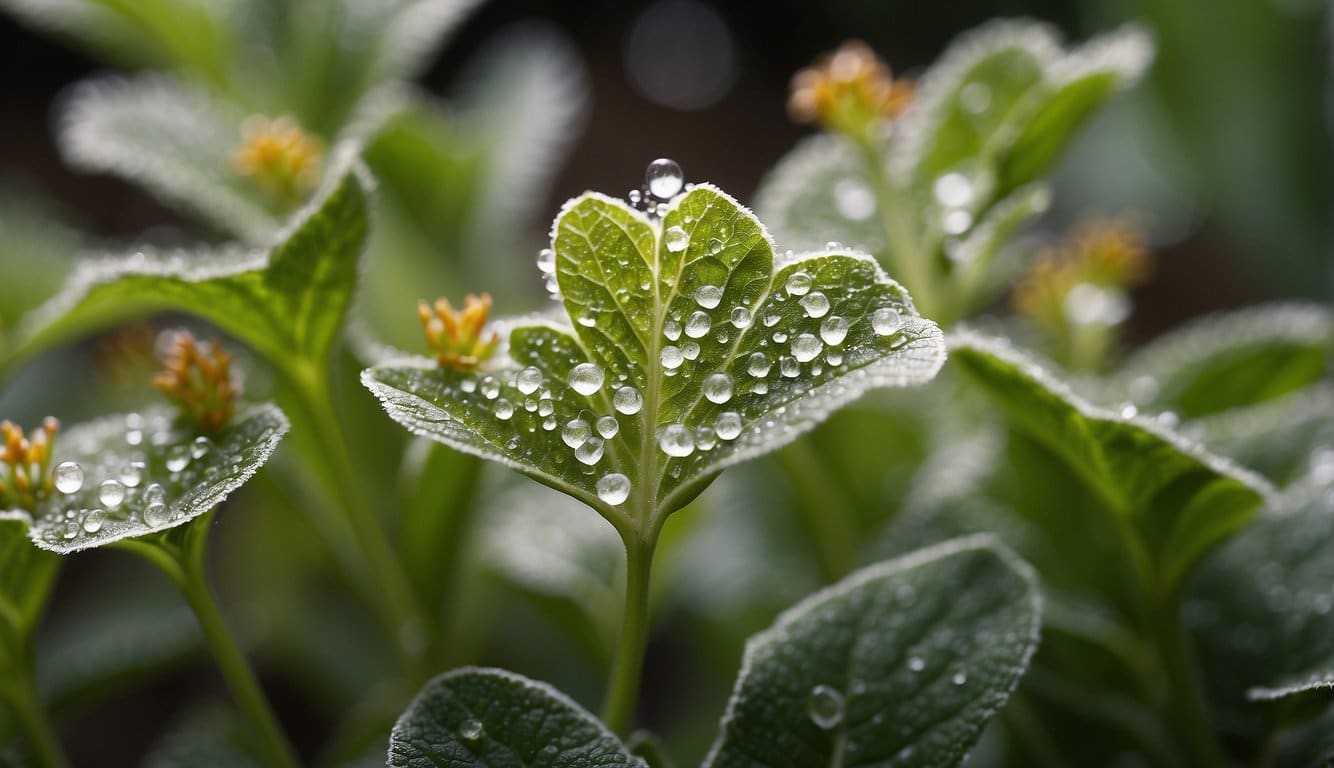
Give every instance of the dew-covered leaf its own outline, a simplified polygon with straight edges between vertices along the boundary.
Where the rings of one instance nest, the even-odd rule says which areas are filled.
[[[1321,465],[1265,511],[1252,526],[1240,533],[1204,565],[1192,586],[1184,613],[1197,647],[1206,681],[1226,725],[1257,740],[1275,725],[1275,710],[1254,702],[1283,698],[1308,691],[1334,688],[1334,550],[1329,546],[1334,537],[1334,450],[1327,449]]]
[[[247,113],[237,105],[221,100],[198,85],[156,73],[135,78],[113,77],[84,82],[68,97],[61,115],[59,141],[66,161],[79,170],[119,175],[143,186],[168,205],[178,206],[228,234],[250,243],[265,243],[280,227],[280,215],[266,204],[262,189],[236,171],[233,159],[242,142],[242,126]]]
[[[1143,409],[1171,410],[1185,420],[1258,404],[1315,384],[1325,376],[1334,360],[1334,315],[1328,307],[1312,304],[1274,304],[1199,319],[1154,341],[1129,358],[1109,387],[1108,398],[1128,399]]]
[[[289,427],[286,417],[273,405],[256,405],[242,410],[226,429],[209,439],[178,423],[172,410],[158,407],[133,414],[111,416],[70,428],[57,445],[56,491],[39,505],[29,535],[33,542],[45,549],[65,554],[170,529],[209,512],[260,470]]]
[[[339,330],[358,276],[358,260],[366,233],[368,180],[358,160],[341,152],[323,190],[266,249],[250,251],[235,247],[195,251],[142,250],[125,256],[83,261],[58,295],[23,318],[6,365],[67,339],[128,318],[165,310],[177,310],[202,316],[279,364],[324,360]]]
[[[842,764],[948,766],[960,764],[1021,678],[1037,645],[1040,607],[1036,578],[1030,569],[992,539],[980,537],[953,541],[864,569],[786,611],[772,628],[749,641],[731,701],[706,766],[825,766]]]
[[[430,681],[396,723],[390,738],[388,765],[394,768],[426,768],[455,765],[500,768],[635,766],[638,762],[596,718],[553,687],[499,669],[463,668],[445,674]]]
[[[536,317],[498,325],[506,345],[477,371],[444,368],[427,359],[392,360],[365,371],[362,381],[383,400],[390,415],[413,431],[477,455],[508,464],[621,520],[620,509],[644,523],[659,510],[669,512],[689,501],[724,467],[779,448],[870,388],[915,385],[932,378],[944,360],[940,329],[918,316],[909,297],[868,255],[839,250],[774,259],[771,242],[759,222],[727,195],[708,185],[697,185],[665,206],[661,220],[653,219],[612,198],[590,192],[566,204],[553,227],[555,277],[571,324]]]
[[[1311,468],[1310,463],[1319,456],[1321,447],[1334,446],[1334,385],[1322,383],[1254,406],[1232,409],[1191,421],[1183,426],[1183,431],[1212,450],[1264,475],[1279,487],[1284,487]]]
[[[1270,490],[1266,481],[1168,430],[1156,420],[1140,417],[1129,411],[1115,413],[1087,403],[1062,382],[1003,340],[967,332],[951,337],[951,358],[999,404],[1009,420],[1061,459],[1111,512],[1131,525],[1152,563],[1155,583],[1169,592],[1179,586],[1200,558],[1249,521]]]
[[[965,196],[944,194],[939,181],[948,174],[959,173],[969,190],[963,207],[975,214],[1015,189],[1037,180],[1087,116],[1115,90],[1135,82],[1151,60],[1152,48],[1143,32],[1129,27],[1065,51],[1053,29],[1030,21],[995,21],[961,36],[922,77],[914,101],[896,124],[897,135],[891,151],[891,168],[903,186],[937,198]]]

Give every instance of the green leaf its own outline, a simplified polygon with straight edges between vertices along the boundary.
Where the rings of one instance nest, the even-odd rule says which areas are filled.
[[[188,764],[197,768],[261,768],[264,764],[247,744],[246,733],[233,716],[223,711],[209,708],[191,712],[170,727],[153,745],[141,764],[143,768],[172,768]]]
[[[80,235],[62,222],[50,202],[43,198],[40,190],[21,184],[0,184],[0,273],[6,277],[0,284],[0,358],[4,357],[6,336],[20,317],[58,289],[75,255],[82,246]]]
[[[1073,393],[1069,387],[1001,339],[965,332],[951,338],[951,358],[998,403],[1009,420],[1059,457],[1074,471],[1115,517],[1130,525],[1149,572],[1142,574],[1169,592],[1177,588],[1202,556],[1249,522],[1270,490],[1268,482],[1172,432],[1153,419],[1113,412],[1091,405]]]
[[[391,734],[388,764],[394,768],[423,768],[446,765],[528,768],[548,766],[577,766],[591,768],[602,766],[635,766],[639,763],[597,719],[551,686],[498,669],[464,668],[441,675],[428,684],[399,719]]]
[[[1320,447],[1334,444],[1334,385],[1322,383],[1258,405],[1224,411],[1187,423],[1182,430],[1216,452],[1264,475],[1281,488],[1286,486],[1309,468],[1308,463]]]
[[[288,419],[273,405],[256,405],[239,411],[232,424],[206,443],[176,421],[174,412],[164,408],[149,409],[137,414],[111,416],[70,428],[57,445],[56,460],[77,462],[83,475],[79,489],[67,495],[57,490],[38,507],[28,536],[43,549],[65,554],[174,528],[211,511],[259,470],[288,429]]]
[[[203,317],[258,351],[279,367],[325,359],[338,333],[358,276],[358,260],[367,230],[367,195],[370,182],[356,158],[340,152],[321,192],[267,250],[247,251],[237,247],[195,251],[161,251],[146,249],[129,255],[82,262],[61,292],[22,320],[8,364],[35,354],[46,347],[126,319],[166,310],[184,311]]]
[[[1153,48],[1143,32],[1128,27],[1065,52],[1052,28],[1030,22],[1008,20],[993,22],[960,36],[922,78],[913,103],[898,121],[890,159],[891,169],[902,185],[927,197],[943,174],[961,173],[972,186],[966,208],[975,214],[1019,187],[1037,180],[1087,116],[1115,90],[1132,84],[1148,66]]]
[[[871,764],[948,766],[960,764],[1020,680],[1038,643],[1040,600],[1034,573],[988,536],[952,541],[859,571],[838,584],[812,596],[785,612],[771,629],[750,639],[719,736],[704,766],[816,766]]]
[[[236,105],[221,100],[199,86],[166,75],[156,74],[134,78],[110,77],[81,83],[62,107],[59,142],[66,161],[79,170],[114,174],[145,187],[168,206],[179,207],[224,232],[249,243],[264,243],[280,228],[280,215],[265,202],[263,191],[251,180],[235,171],[233,157],[242,145],[242,125],[248,113]]]
[[[1334,582],[1334,552],[1328,544],[1334,534],[1334,451],[1326,449],[1316,458],[1316,469],[1206,563],[1192,587],[1185,610],[1214,699],[1237,729],[1244,723],[1256,730],[1275,726],[1274,711],[1251,702],[1274,700],[1334,687],[1334,598],[1329,585]]]
[[[424,358],[389,361],[364,372],[363,381],[383,402],[392,417],[416,433],[512,467],[590,504],[620,528],[627,519],[643,527],[687,503],[723,468],[782,446],[873,386],[911,386],[931,379],[944,360],[940,329],[917,315],[907,294],[866,255],[847,250],[774,258],[770,241],[757,219],[712,185],[698,185],[669,203],[660,222],[615,199],[590,192],[565,204],[553,229],[556,278],[570,322],[532,317],[497,325],[505,346],[478,371],[443,368]],[[585,395],[570,383],[586,372]],[[606,492],[619,481],[629,496]]]
[[[28,539],[27,522],[18,511],[0,510],[0,629],[7,641],[5,650],[0,650],[0,668],[19,660],[7,659],[7,648],[14,640],[25,640],[33,631],[44,607],[60,563],[60,558],[34,547]]]
[[[1130,399],[1142,408],[1173,411],[1186,420],[1265,402],[1320,382],[1334,358],[1334,315],[1327,306],[1294,303],[1267,305],[1198,319],[1161,337],[1129,358],[1110,387],[1107,397]]]
[[[243,15],[245,3],[240,0],[138,0],[128,3],[111,0],[2,0],[0,6],[25,22],[72,40],[96,54],[127,66],[188,69],[219,82],[225,78],[227,65],[235,44],[229,23]]]
[[[852,141],[838,134],[819,134],[804,139],[772,168],[763,179],[754,199],[757,212],[770,227],[778,241],[796,249],[818,249],[831,239],[873,253],[880,253],[888,244],[879,209],[879,199],[866,160]]]

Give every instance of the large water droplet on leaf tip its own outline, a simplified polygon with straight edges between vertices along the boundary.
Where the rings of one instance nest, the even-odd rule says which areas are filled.
[[[657,158],[648,165],[645,176],[645,180],[649,193],[659,200],[669,200],[681,192],[684,184],[684,176],[680,165],[674,160],[667,158]]]

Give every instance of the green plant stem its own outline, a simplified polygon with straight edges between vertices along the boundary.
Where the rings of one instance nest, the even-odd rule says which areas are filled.
[[[624,739],[633,724],[649,630],[649,592],[651,565],[657,538],[655,534],[646,540],[634,535],[626,538],[627,573],[623,621],[603,704],[602,719],[609,729]]]
[[[414,677],[422,677],[423,648],[406,642],[414,629],[427,629],[406,573],[400,563],[358,479],[346,438],[334,408],[327,377],[314,365],[295,367],[290,377],[309,415],[309,424],[320,448],[318,457],[342,507],[353,538],[376,589],[373,601],[393,645]]]
[[[25,653],[21,662],[23,669],[15,673],[5,688],[5,699],[26,734],[35,764],[44,768],[67,768],[69,762],[62,749],[44,709],[39,702],[29,660],[30,654]]]
[[[776,456],[794,483],[800,499],[800,506],[816,546],[823,574],[828,582],[836,581],[851,571],[856,563],[855,522],[850,515],[852,508],[840,486],[829,474],[824,460],[814,451],[807,438],[801,438],[780,450]]]
[[[1168,682],[1170,712],[1183,737],[1183,742],[1190,755],[1189,763],[1199,768],[1223,768],[1228,762],[1218,741],[1204,702],[1193,655],[1188,639],[1180,623],[1177,599],[1165,599],[1156,607],[1153,618],[1155,638]]]

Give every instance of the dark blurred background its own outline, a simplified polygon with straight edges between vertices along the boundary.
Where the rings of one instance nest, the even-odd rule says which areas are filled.
[[[1149,81],[1104,112],[1072,152],[1058,178],[1057,208],[1049,218],[1053,230],[1087,211],[1137,212],[1149,227],[1160,256],[1155,276],[1139,293],[1130,336],[1140,340],[1195,314],[1283,296],[1330,297],[1332,288],[1330,220],[1332,159],[1327,115],[1330,89],[1329,6],[1324,0],[964,0],[949,3],[861,0],[750,3],[685,0],[575,3],[533,0],[485,3],[470,18],[423,80],[431,92],[448,92],[460,68],[492,34],[516,23],[542,22],[563,30],[582,53],[591,78],[593,98],[590,118],[542,211],[587,188],[618,193],[638,184],[646,161],[667,153],[680,161],[691,178],[710,180],[747,200],[768,168],[806,131],[784,112],[788,79],[815,56],[854,36],[867,40],[899,73],[910,73],[933,60],[954,35],[998,16],[1030,16],[1048,21],[1076,40],[1132,19],[1150,27],[1160,50]],[[99,69],[98,63],[0,17],[0,71],[5,72],[5,109],[0,126],[0,172],[35,184],[57,200],[74,222],[101,236],[127,237],[177,219],[133,186],[108,177],[78,176],[63,167],[52,138],[52,104],[63,88]]]

